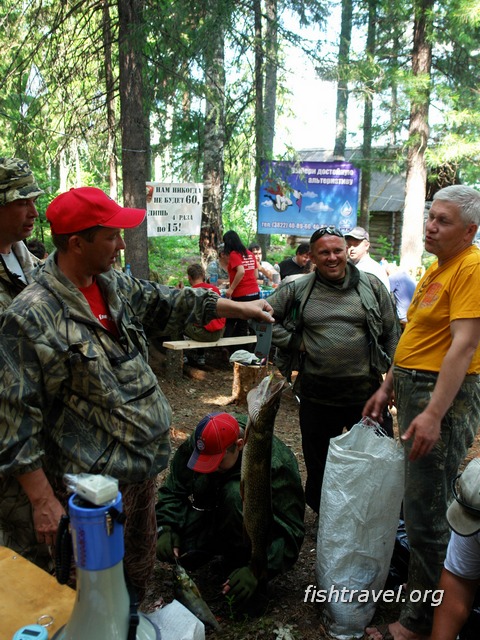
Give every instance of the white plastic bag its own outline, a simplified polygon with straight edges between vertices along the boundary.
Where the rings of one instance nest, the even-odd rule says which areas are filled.
[[[404,488],[404,462],[402,446],[396,441],[386,436],[379,426],[365,418],[348,432],[331,440],[326,465],[322,488],[317,539],[317,555],[316,574],[318,586],[316,601],[325,603],[326,611],[331,620],[330,635],[343,640],[363,636],[365,626],[371,621],[388,573],[395,540]]]
[[[205,626],[198,618],[179,602],[175,599],[170,603],[146,615],[160,631],[161,640],[205,640]]]

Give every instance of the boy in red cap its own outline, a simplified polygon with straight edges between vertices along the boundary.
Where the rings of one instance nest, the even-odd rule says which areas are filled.
[[[159,491],[156,509],[158,529],[157,556],[161,561],[174,562],[176,558],[187,568],[193,568],[209,561],[215,556],[222,556],[224,563],[223,593],[233,598],[233,604],[241,608],[248,605],[257,588],[257,580],[248,567],[249,550],[244,541],[242,503],[240,492],[240,474],[243,445],[243,430],[247,416],[235,416],[225,413],[206,415],[196,427],[194,434],[178,448],[171,462],[168,476]],[[297,560],[304,535],[304,496],[296,458],[288,447],[274,435],[273,441],[271,470],[273,521],[268,557],[268,571],[269,579],[290,569]]]

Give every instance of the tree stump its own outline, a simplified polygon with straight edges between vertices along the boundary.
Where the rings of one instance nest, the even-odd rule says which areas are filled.
[[[234,363],[232,391],[232,396],[227,404],[238,404],[236,405],[246,404],[247,400],[247,395],[250,390],[259,384],[259,383],[267,374],[267,365],[244,365],[235,361]]]
[[[183,375],[183,350],[176,350],[166,349],[165,358],[165,367],[166,373],[170,379],[174,381],[178,381],[182,379]]]

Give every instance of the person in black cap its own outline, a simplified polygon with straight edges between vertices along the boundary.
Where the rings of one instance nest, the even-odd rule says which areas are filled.
[[[440,605],[435,611],[431,638],[435,640],[455,640],[469,616],[480,581],[480,458],[474,458],[467,466],[464,471],[455,481],[453,487],[455,498],[447,510],[447,519],[452,531],[443,570],[438,587],[444,594]]]
[[[244,440],[239,421],[245,426],[246,416],[235,417],[225,412],[206,415],[196,427],[194,434],[178,448],[171,462],[168,476],[159,491],[156,509],[158,530],[157,557],[162,561],[173,562],[177,559],[187,569],[202,565],[216,556],[222,556],[226,579],[223,583],[223,593],[233,599],[234,606],[245,606],[256,591],[258,581],[248,567],[249,551],[243,538],[243,517],[240,490],[240,471]],[[271,468],[273,522],[268,557],[268,579],[289,570],[296,562],[304,536],[304,497],[296,458],[287,446],[274,435]]]

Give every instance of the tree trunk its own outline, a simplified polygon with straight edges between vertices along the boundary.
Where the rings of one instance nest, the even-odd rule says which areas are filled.
[[[273,151],[275,135],[276,106],[277,86],[278,52],[278,32],[277,9],[277,0],[266,0],[265,5],[266,20],[265,43],[265,90],[263,116],[264,120],[263,141],[263,158],[269,160],[273,159]],[[263,255],[267,257],[267,251],[270,246],[270,235],[266,234],[257,234],[257,238],[258,242],[262,248]]]
[[[363,138],[362,152],[363,158],[362,166],[361,185],[360,218],[359,224],[368,230],[369,228],[369,207],[372,163],[371,159],[372,151],[372,128],[373,106],[373,87],[374,81],[367,82],[365,86],[364,107]],[[376,42],[377,0],[368,0],[368,22],[366,52],[366,56],[369,61],[373,62],[375,54]]]
[[[429,33],[431,25],[428,21],[433,11],[434,0],[420,0],[415,4],[414,37],[412,63],[412,69],[415,83],[412,92],[410,117],[405,200],[402,234],[401,259],[401,266],[408,270],[414,270],[420,265],[423,251],[423,238],[424,216],[427,173],[426,169],[425,156],[429,133],[428,116],[431,89],[430,78],[432,55]]]
[[[256,169],[255,192],[255,202],[258,203],[261,183],[260,168],[262,159],[264,158],[264,115],[263,92],[263,57],[261,0],[253,0],[254,16],[255,42],[254,52],[255,58],[254,85],[255,83],[255,165]]]
[[[112,39],[111,20],[108,0],[104,0],[102,22],[105,72],[108,138],[107,147],[107,152],[109,167],[110,198],[116,200],[118,196],[117,163],[116,156],[116,128],[115,105],[115,85],[112,62]]]
[[[148,131],[144,110],[143,59],[142,49],[143,43],[143,0],[118,0],[119,22],[119,67],[122,146],[122,169],[124,206],[138,208],[146,208],[146,183],[148,175],[147,163],[148,159]],[[147,225],[146,220],[139,227],[125,231],[126,248],[125,253],[125,261],[131,265],[132,274],[137,277],[149,278],[148,258]]]
[[[347,132],[348,85],[349,65],[349,57],[352,29],[353,0],[342,0],[342,5],[341,28],[338,61],[338,77],[337,94],[336,117],[336,132],[334,152],[334,157],[343,159],[345,155]]]
[[[201,228],[199,242],[200,253],[205,265],[216,250],[218,242],[222,236],[222,210],[224,175],[225,119],[225,87],[224,32],[223,25],[219,25],[217,30],[211,34],[211,40],[206,48],[205,54],[206,78],[206,102],[204,156],[204,171],[203,176],[204,190]]]
[[[226,404],[230,404],[245,405],[247,400],[247,395],[249,391],[260,383],[263,378],[267,375],[267,365],[244,365],[234,361],[232,392],[232,396]]]

